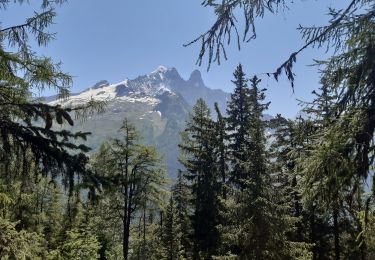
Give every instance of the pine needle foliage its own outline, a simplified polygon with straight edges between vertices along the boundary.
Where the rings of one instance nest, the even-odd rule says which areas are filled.
[[[192,196],[192,205],[193,211],[191,218],[193,229],[193,250],[195,258],[200,256],[205,259],[211,258],[215,253],[217,249],[219,240],[219,235],[216,226],[219,220],[218,212],[219,206],[218,196],[221,194],[222,190],[219,180],[218,166],[216,156],[216,140],[215,125],[211,117],[209,109],[203,99],[199,99],[194,107],[187,124],[187,128],[181,133],[182,137],[182,141],[179,146],[181,150],[181,162],[186,169],[185,176],[189,183]]]
[[[47,174],[60,171],[66,175],[70,186],[74,180],[73,175],[86,173],[85,165],[88,160],[85,154],[90,148],[76,141],[84,141],[89,133],[78,132],[74,133],[64,130],[56,130],[53,126],[66,124],[73,125],[74,121],[71,116],[71,112],[89,108],[85,106],[72,108],[63,108],[58,105],[49,105],[41,102],[33,97],[33,93],[40,92],[46,89],[55,89],[61,98],[67,98],[69,94],[69,89],[72,84],[72,77],[61,70],[61,63],[56,63],[50,58],[37,54],[30,46],[31,40],[40,46],[45,46],[54,38],[54,34],[49,32],[48,28],[53,22],[56,15],[55,8],[66,1],[60,0],[52,1],[42,0],[39,12],[35,12],[34,16],[27,19],[25,23],[4,28],[0,27],[0,154],[3,163],[10,160],[6,155],[13,154],[18,154],[17,150],[29,150],[33,155],[39,168]],[[27,1],[7,1],[3,0],[0,4],[0,12],[6,11],[6,7],[17,2],[24,5]],[[19,161],[23,160],[21,155]]]

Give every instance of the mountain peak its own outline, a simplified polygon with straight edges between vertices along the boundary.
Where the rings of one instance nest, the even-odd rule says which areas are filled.
[[[201,73],[199,70],[194,70],[191,74],[189,79],[188,81],[194,85],[192,86],[201,87],[199,86],[204,86],[204,84]]]
[[[170,71],[170,69],[164,66],[160,65],[161,66],[158,66],[156,70],[152,71],[151,74],[160,73],[164,73],[168,71],[169,69]]]
[[[104,87],[108,86],[111,84],[106,80],[102,80],[100,81],[95,84],[93,84],[95,85],[91,88],[96,89]]]

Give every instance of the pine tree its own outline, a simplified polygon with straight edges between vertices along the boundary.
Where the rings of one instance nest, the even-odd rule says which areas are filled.
[[[171,197],[168,204],[164,214],[162,230],[162,241],[165,257],[165,259],[170,260],[175,260],[184,259],[183,255],[185,254],[182,244],[182,232],[181,227],[179,221],[178,211],[173,197]]]
[[[210,116],[210,112],[207,106],[203,100],[199,99],[193,109],[193,112],[187,124],[187,128],[182,134],[183,141],[180,145],[183,157],[181,162],[185,167],[187,171],[185,175],[191,184],[192,195],[194,212],[192,216],[192,222],[194,233],[194,256],[196,259],[200,255],[205,259],[210,259],[217,249],[219,235],[216,226],[218,223],[218,197],[221,192],[221,188],[218,181],[217,164],[214,156],[215,146],[215,131],[214,124]]]
[[[279,114],[269,122],[269,126],[274,132],[272,135],[272,142],[270,147],[272,179],[274,190],[273,194],[275,199],[273,201],[280,205],[284,205],[283,213],[285,218],[289,219],[290,223],[290,229],[287,233],[287,237],[291,244],[290,249],[292,258],[302,259],[306,258],[310,259],[314,257],[313,248],[318,248],[316,239],[310,239],[311,229],[309,221],[316,212],[303,208],[301,192],[299,185],[300,175],[296,169],[297,162],[296,161],[298,157],[305,152],[304,147],[304,143],[306,139],[311,133],[311,126],[310,122],[307,123],[301,118],[294,120],[286,119]],[[313,228],[317,227],[316,222]]]
[[[179,171],[177,177],[176,183],[172,188],[172,196],[174,200],[177,213],[177,225],[179,225],[181,229],[181,243],[183,250],[183,257],[189,260],[192,256],[193,251],[192,240],[193,235],[192,224],[190,218],[191,213],[192,209],[191,201],[192,201],[191,195],[190,188],[185,179],[183,175],[182,171]]]
[[[50,176],[42,174],[36,165],[32,154],[26,149],[24,159],[21,163],[16,160],[17,156],[13,155],[11,162],[7,165],[7,169],[0,167],[0,194],[4,194],[4,205],[0,205],[1,217],[15,224],[16,230],[28,234],[33,234],[33,236],[38,237],[40,246],[34,248],[40,248],[39,254],[41,257],[47,255],[49,251],[57,248],[57,242],[61,229],[62,221],[63,203],[61,186],[54,181]],[[29,253],[34,252],[31,248]]]
[[[29,259],[42,259],[43,253],[43,237],[33,232],[28,232],[24,230],[18,231],[16,228],[16,223],[0,217],[0,259],[20,259],[24,260]]]
[[[150,259],[155,260],[160,259],[164,259],[167,257],[165,249],[163,245],[163,226],[164,220],[162,212],[160,218],[156,218],[155,211],[146,206],[145,206],[135,220],[133,226],[132,224],[131,238],[129,259]]]
[[[61,98],[67,98],[72,81],[71,76],[61,71],[59,63],[54,63],[51,58],[37,55],[31,48],[30,41],[34,40],[40,46],[46,46],[53,37],[47,30],[56,16],[55,7],[65,1],[56,1],[43,1],[39,12],[37,12],[23,24],[0,28],[0,116],[0,183],[5,185],[4,193],[12,202],[12,207],[1,209],[3,215],[1,221],[7,229],[3,234],[13,234],[13,238],[8,237],[3,239],[15,242],[11,249],[19,252],[13,253],[6,248],[0,250],[3,254],[1,258],[7,259],[7,257],[19,259],[45,257],[49,251],[56,248],[61,222],[60,188],[55,181],[56,176],[72,192],[77,176],[88,176],[86,166],[88,159],[85,153],[91,149],[78,142],[86,139],[88,133],[79,132],[75,133],[65,130],[56,130],[53,126],[66,124],[73,125],[72,112],[88,112],[94,103],[85,106],[72,108],[63,108],[57,105],[47,105],[31,94],[48,88],[56,90]],[[17,2],[23,5],[24,1],[1,1],[0,10],[4,11],[8,6]],[[23,239],[30,240],[28,245]]]
[[[241,63],[237,67],[233,75],[234,75],[235,80],[232,81],[235,86],[234,93],[230,95],[232,96],[228,104],[227,112],[228,116],[227,120],[228,124],[228,128],[229,150],[231,159],[232,173],[229,180],[239,186],[242,186],[241,179],[245,179],[245,174],[241,162],[245,161],[249,158],[248,149],[248,130],[250,122],[251,114],[250,94],[250,90],[247,85],[247,81],[245,73],[243,71]]]
[[[232,179],[236,180],[231,186],[230,195],[224,202],[224,209],[222,213],[224,221],[220,228],[223,244],[222,253],[224,258],[234,256],[245,259],[282,259],[290,257],[292,253],[296,255],[301,254],[308,255],[307,245],[299,245],[288,240],[287,234],[294,223],[290,217],[285,201],[275,199],[277,194],[271,177],[269,157],[266,148],[265,123],[262,119],[264,110],[268,107],[269,103],[263,103],[265,98],[264,91],[257,87],[260,81],[256,76],[250,80],[252,88],[247,91],[237,91],[242,89],[243,85],[236,86],[237,94],[235,100],[231,100],[228,112],[228,122],[231,135],[230,152],[232,153],[231,168]],[[243,77],[242,68],[238,66],[234,77]],[[298,252],[292,252],[292,246],[301,248]],[[244,99],[246,103],[247,111],[242,110]]]
[[[330,255],[331,250],[336,259],[347,258],[352,256],[356,250],[347,247],[343,247],[343,244],[351,244],[356,243],[354,238],[351,234],[358,231],[353,231],[356,225],[360,229],[360,224],[352,222],[354,208],[360,209],[361,202],[353,202],[353,195],[363,193],[363,180],[355,178],[351,180],[348,176],[352,175],[355,170],[355,159],[347,153],[349,147],[348,142],[358,121],[350,121],[351,127],[350,131],[344,130],[348,126],[343,126],[342,123],[347,124],[349,114],[340,117],[340,106],[337,102],[338,98],[337,89],[329,86],[326,78],[322,78],[322,86],[319,93],[315,92],[316,98],[305,110],[314,120],[315,132],[311,139],[311,143],[306,148],[309,152],[308,158],[303,160],[301,157],[298,161],[301,169],[301,188],[303,191],[303,196],[307,208],[313,208],[315,213],[321,215],[321,220],[326,218],[324,225],[328,227],[325,232],[314,236],[316,239],[321,241],[316,248],[316,255]],[[319,249],[323,243],[328,244],[323,251]],[[315,223],[312,227],[318,228],[319,223]],[[327,236],[332,234],[333,240]],[[363,249],[361,255],[364,257]],[[325,216],[329,215],[329,220]]]
[[[95,157],[93,164],[93,168],[97,175],[102,176],[107,181],[103,187],[104,191],[102,195],[103,199],[102,204],[106,208],[108,216],[108,221],[113,221],[122,226],[120,235],[124,259],[128,259],[130,246],[129,241],[132,222],[136,215],[148,205],[162,196],[164,187],[166,181],[163,168],[161,164],[161,159],[154,147],[139,144],[139,134],[135,127],[125,118],[121,130],[123,135],[123,139],[114,139],[102,146],[99,152]]]
[[[54,63],[51,58],[37,55],[30,47],[30,41],[34,40],[40,46],[46,46],[53,38],[53,34],[48,32],[47,28],[52,24],[56,15],[55,7],[65,1],[43,1],[39,13],[36,12],[34,16],[26,20],[24,24],[11,26],[6,28],[0,28],[0,72],[0,150],[1,166],[7,167],[13,156],[17,156],[17,161],[22,162],[28,155],[22,151],[31,152],[40,171],[54,176],[59,172],[66,183],[72,187],[76,174],[86,174],[85,164],[89,161],[85,154],[90,148],[77,142],[85,139],[89,133],[79,132],[75,133],[65,130],[55,130],[52,126],[66,124],[73,125],[74,123],[70,113],[84,109],[80,112],[91,110],[93,103],[83,106],[71,108],[63,108],[58,105],[49,105],[44,103],[32,96],[33,92],[41,91],[47,88],[56,90],[62,98],[67,98],[72,81],[71,76],[61,71],[59,63]],[[2,0],[0,7],[2,11],[12,2]],[[101,103],[97,104],[97,108],[102,107]],[[13,1],[22,4],[25,1]]]
[[[65,215],[65,223],[61,234],[59,243],[56,249],[51,251],[48,258],[52,260],[69,259],[79,260],[80,259],[97,259],[100,246],[95,230],[95,226],[93,220],[90,216],[87,206],[80,201],[80,195],[76,194],[74,197],[73,205],[67,205],[68,214]]]

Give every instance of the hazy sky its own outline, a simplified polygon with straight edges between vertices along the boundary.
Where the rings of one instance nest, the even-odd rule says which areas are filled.
[[[74,76],[73,92],[78,92],[104,79],[114,83],[151,72],[159,65],[176,68],[184,79],[188,78],[193,69],[199,69],[207,86],[222,89],[229,92],[233,89],[232,74],[237,64],[241,61],[248,76],[259,73],[274,71],[291,53],[304,44],[295,28],[299,25],[325,25],[329,17],[325,15],[328,11],[328,6],[336,7],[338,0],[296,0],[290,5],[290,9],[276,15],[267,14],[265,18],[257,20],[257,39],[249,43],[243,43],[241,51],[238,51],[235,45],[227,48],[228,59],[219,66],[214,64],[208,73],[206,63],[199,67],[195,65],[200,45],[196,45],[186,48],[182,46],[206,30],[213,22],[215,18],[211,9],[201,7],[200,0],[71,0],[56,10],[58,15],[50,31],[56,32],[56,38],[48,47],[39,49],[38,52],[44,55],[53,57],[54,61],[62,61],[64,70]],[[278,83],[271,79],[263,77],[262,86],[268,89],[268,100],[271,101],[270,114],[281,113],[292,118],[298,112],[297,99],[309,100],[311,91],[319,86],[317,68],[308,66],[313,63],[312,59],[322,59],[327,56],[324,50],[309,49],[298,56],[295,71],[297,75],[294,95],[288,82],[284,78]],[[13,4],[5,11],[1,10],[3,27],[23,22],[33,10],[32,6]],[[339,1],[342,8],[347,1]]]

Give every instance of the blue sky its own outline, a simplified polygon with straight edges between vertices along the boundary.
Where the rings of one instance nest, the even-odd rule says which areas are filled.
[[[57,9],[58,16],[49,31],[56,32],[56,39],[46,47],[37,49],[40,54],[50,56],[56,61],[63,61],[63,70],[74,76],[73,92],[77,92],[91,86],[100,80],[105,79],[112,83],[149,73],[160,65],[177,68],[183,78],[188,78],[193,69],[199,69],[207,86],[214,88],[220,88],[228,92],[233,91],[232,74],[236,66],[241,62],[248,76],[264,72],[274,71],[291,53],[304,44],[295,28],[299,25],[325,25],[330,17],[325,15],[328,11],[327,6],[343,8],[346,1],[324,0],[296,0],[290,5],[290,9],[276,15],[267,15],[262,19],[257,20],[257,39],[249,43],[244,43],[240,52],[234,45],[227,48],[228,59],[219,66],[214,64],[208,72],[206,62],[200,68],[195,64],[200,45],[195,45],[187,48],[182,46],[206,30],[215,20],[212,10],[202,7],[199,0],[75,0],[71,0]],[[267,95],[271,105],[269,113],[274,115],[280,113],[289,117],[295,116],[299,108],[297,99],[309,100],[311,91],[319,86],[317,68],[308,66],[313,63],[312,59],[324,59],[327,55],[324,50],[309,49],[298,56],[295,68],[296,78],[294,95],[288,82],[284,78],[277,82],[270,78],[264,77],[261,86],[268,89]],[[33,12],[33,6],[13,4],[6,11],[2,11],[2,28],[22,22]],[[51,94],[50,91],[43,94]]]

